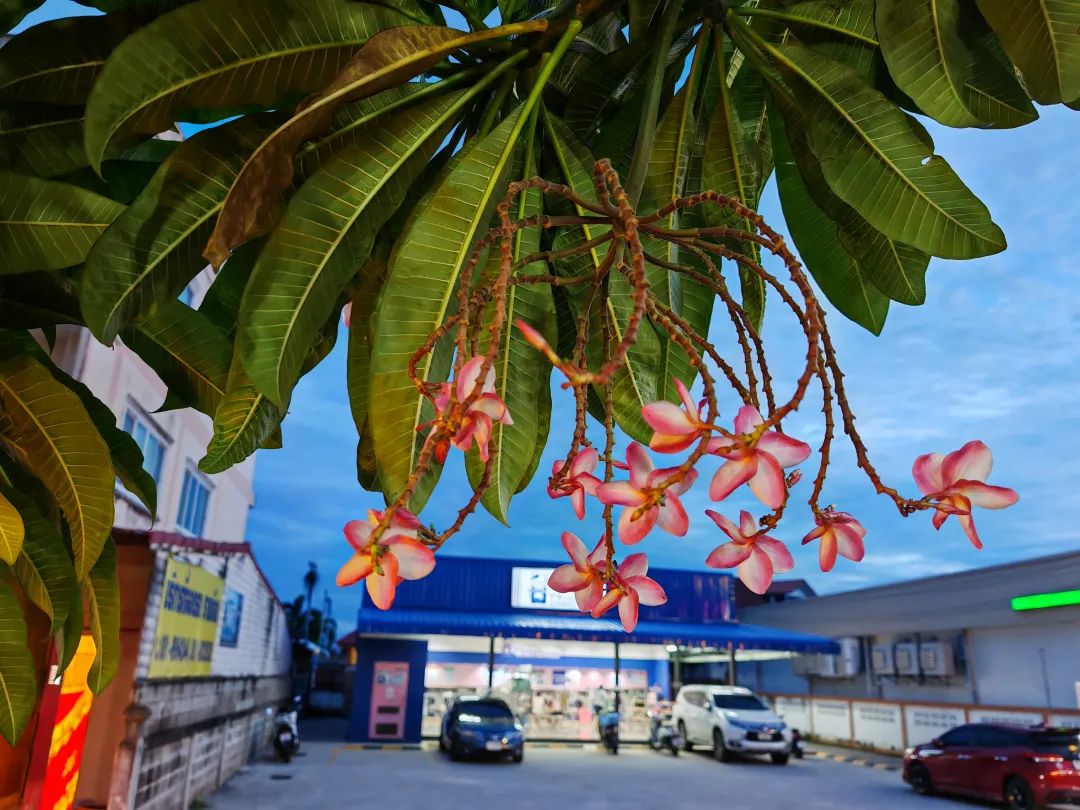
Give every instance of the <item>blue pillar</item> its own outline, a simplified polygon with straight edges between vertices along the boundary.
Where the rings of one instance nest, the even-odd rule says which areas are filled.
[[[427,641],[398,639],[366,638],[361,636],[357,640],[357,659],[354,682],[353,702],[346,739],[350,742],[383,742],[420,743],[422,736],[422,725],[424,702],[424,682],[427,659]],[[374,667],[377,662],[400,662],[408,665],[408,679],[403,737],[393,740],[377,740],[370,737]]]

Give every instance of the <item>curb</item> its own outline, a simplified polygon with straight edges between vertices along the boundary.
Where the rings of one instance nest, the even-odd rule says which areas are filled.
[[[876,770],[895,772],[900,770],[900,766],[889,763],[878,761],[873,761],[863,758],[851,755],[835,754],[822,751],[807,751],[806,755],[819,759],[826,759],[838,762],[842,762],[867,767]]]
[[[434,751],[439,747],[436,741],[426,740],[421,743],[402,744],[394,743],[344,743],[337,749],[341,751]],[[598,750],[599,744],[594,742],[532,742],[526,741],[525,746],[530,749],[555,749]]]

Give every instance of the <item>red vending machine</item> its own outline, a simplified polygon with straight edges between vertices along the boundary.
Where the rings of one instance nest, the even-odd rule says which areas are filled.
[[[409,666],[407,662],[390,662],[380,661],[374,663],[369,728],[369,738],[375,740],[403,740],[408,688],[408,674]]]

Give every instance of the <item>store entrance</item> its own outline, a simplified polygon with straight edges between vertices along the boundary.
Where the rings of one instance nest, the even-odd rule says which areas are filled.
[[[626,740],[647,740],[649,726],[647,712],[669,697],[668,655],[662,646],[622,644],[617,690],[612,644],[510,639],[495,639],[495,660],[490,689],[508,701],[525,723],[527,736],[534,740],[592,741],[597,739],[596,713],[614,706],[617,693],[621,712],[621,736]],[[444,711],[456,697],[488,693],[488,639],[465,637],[429,638],[425,686],[424,737],[437,737]]]

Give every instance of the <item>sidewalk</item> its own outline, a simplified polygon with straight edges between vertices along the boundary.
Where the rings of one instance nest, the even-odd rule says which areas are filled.
[[[898,755],[889,755],[807,741],[805,745],[805,758],[828,759],[872,768],[876,770],[891,771],[900,771],[902,764],[902,757]]]

